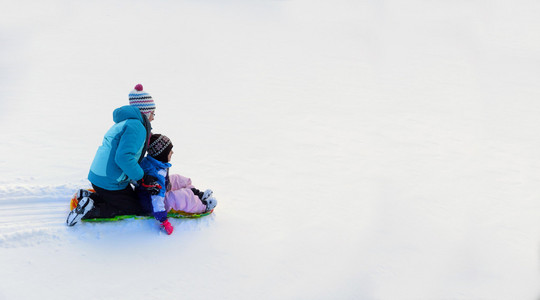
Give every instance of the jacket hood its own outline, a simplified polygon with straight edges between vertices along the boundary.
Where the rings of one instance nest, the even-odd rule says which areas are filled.
[[[137,107],[128,105],[120,107],[114,110],[113,115],[113,120],[115,123],[119,123],[128,119],[136,119],[140,121],[144,124],[144,120],[140,111]]]

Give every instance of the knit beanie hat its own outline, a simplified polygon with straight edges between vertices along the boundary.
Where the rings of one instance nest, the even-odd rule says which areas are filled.
[[[150,138],[150,143],[147,151],[148,155],[162,162],[167,163],[168,161],[168,156],[173,147],[173,144],[167,136],[159,134],[153,134]]]
[[[143,91],[143,87],[142,84],[137,84],[134,88],[129,94],[129,101],[130,105],[138,107],[142,113],[148,116],[151,112],[155,110],[156,108],[154,101],[151,96],[147,92]]]

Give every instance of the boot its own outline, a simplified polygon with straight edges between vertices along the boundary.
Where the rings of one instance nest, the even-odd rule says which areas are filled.
[[[203,194],[201,198],[201,200],[205,201],[206,200],[210,197],[212,196],[213,192],[212,190],[208,189],[203,193]]]
[[[206,209],[205,212],[207,212],[213,210],[217,205],[217,200],[213,197],[211,197],[201,202],[206,205]]]
[[[79,201],[76,208],[73,209],[69,214],[65,223],[69,226],[73,226],[78,222],[94,207],[94,203],[92,199],[88,197],[82,197]]]

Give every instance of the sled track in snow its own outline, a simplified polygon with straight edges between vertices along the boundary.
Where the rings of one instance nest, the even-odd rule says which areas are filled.
[[[48,186],[29,187],[31,186],[0,187],[0,248],[13,248],[33,246],[37,244],[53,242],[57,244],[68,242],[72,239],[91,239],[114,238],[119,235],[128,235],[145,233],[154,236],[160,232],[153,219],[143,220],[125,220],[117,222],[101,223],[85,223],[72,227],[68,227],[65,222],[69,211],[69,201],[77,189],[77,185],[70,186],[65,185],[56,187]],[[175,224],[175,231],[197,231],[207,226],[213,222],[215,213],[211,215],[196,219],[172,219],[171,223]]]
[[[0,247],[4,247],[23,246],[56,239],[59,237],[59,232],[65,230],[65,218],[69,209],[69,199],[76,189],[74,186],[63,185],[61,186],[18,186],[4,187],[0,188]]]

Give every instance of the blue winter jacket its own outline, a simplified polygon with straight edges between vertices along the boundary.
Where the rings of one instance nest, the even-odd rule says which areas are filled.
[[[138,164],[144,153],[149,131],[149,123],[136,106],[123,106],[113,111],[113,119],[115,123],[108,131],[105,135],[102,144],[98,149],[91,166],[88,178],[90,182],[99,187],[108,190],[121,190],[126,188],[131,180],[139,180],[143,177],[144,173],[142,169]]]
[[[165,197],[168,178],[168,170],[172,165],[169,163],[164,163],[149,156],[146,156],[141,162],[141,166],[144,170],[144,174],[150,175],[156,178],[161,187],[159,194],[155,195],[150,195],[147,190],[139,186],[137,190],[142,206],[145,210],[150,211],[150,202],[153,215],[158,221],[162,222],[167,219],[167,212],[165,208]]]

